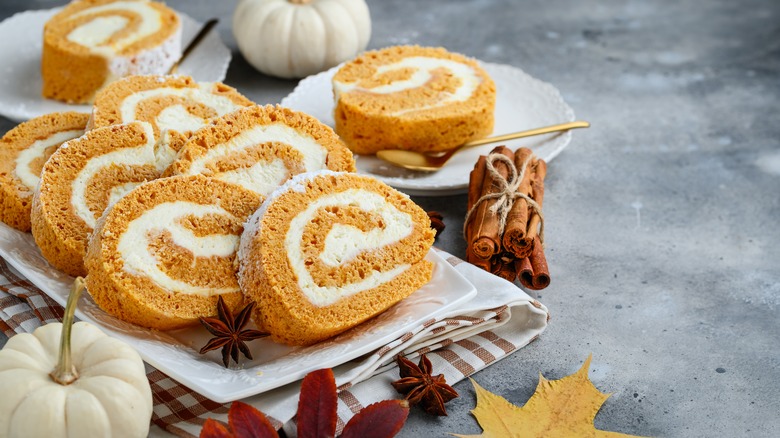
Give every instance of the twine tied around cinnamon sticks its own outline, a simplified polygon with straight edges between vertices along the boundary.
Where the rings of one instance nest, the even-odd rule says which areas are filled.
[[[544,220],[541,207],[531,196],[519,190],[527,171],[529,164],[535,159],[532,153],[522,163],[519,173],[516,165],[504,154],[491,152],[485,161],[486,170],[498,186],[498,191],[482,195],[469,209],[465,218],[463,231],[464,237],[468,239],[467,232],[469,223],[474,213],[482,203],[495,199],[493,205],[489,207],[489,212],[498,216],[498,235],[504,235],[508,217],[517,197],[525,200],[530,208],[539,216],[538,233],[539,239],[542,245],[544,244]],[[493,164],[497,161],[502,162],[508,169],[509,173],[508,177],[502,176]]]
[[[542,211],[546,165],[545,161],[535,157],[529,148],[520,148],[515,152],[504,146],[498,146],[487,156],[481,156],[470,175],[467,213],[464,225],[464,233],[467,243],[467,260],[471,263],[510,281],[517,279],[525,286],[532,289],[541,289],[547,286],[550,280],[546,259],[543,252],[544,222]]]

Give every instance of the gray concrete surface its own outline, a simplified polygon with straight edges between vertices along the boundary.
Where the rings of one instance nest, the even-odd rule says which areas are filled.
[[[545,205],[549,259],[553,285],[538,295],[553,313],[550,327],[536,343],[473,376],[483,387],[522,405],[533,391],[540,372],[552,380],[570,374],[592,353],[591,379],[600,390],[613,393],[596,418],[597,428],[639,435],[686,437],[780,436],[780,355],[778,341],[780,330],[780,129],[777,101],[780,97],[780,3],[772,0],[727,1],[619,0],[584,2],[570,0],[368,1],[374,24],[370,48],[409,43],[438,45],[491,62],[512,64],[558,87],[579,117],[593,122],[590,130],[575,132],[571,146],[549,166]],[[480,428],[469,412],[476,402],[469,382],[455,385],[462,396],[448,404],[449,418],[430,418],[415,410],[400,437],[445,436],[450,432],[479,434]],[[269,78],[253,71],[237,52],[225,81],[262,104],[277,102],[294,88],[295,82]],[[437,245],[461,257],[465,246],[459,234],[465,207],[465,196],[415,199],[424,207],[444,212],[447,228]],[[219,29],[225,41],[236,50],[229,19],[235,2],[168,0],[171,5],[199,19],[221,16]],[[65,1],[4,0],[0,6],[0,19],[26,8],[46,8]],[[0,120],[0,132],[13,126],[8,120]]]

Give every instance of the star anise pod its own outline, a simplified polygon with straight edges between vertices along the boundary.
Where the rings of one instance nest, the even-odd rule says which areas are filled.
[[[430,219],[431,224],[431,228],[435,229],[435,234],[436,238],[445,228],[445,225],[443,219],[443,215],[436,211],[428,211],[427,213]]]
[[[393,386],[399,393],[404,394],[411,407],[419,403],[425,411],[432,415],[443,416],[447,415],[444,404],[450,400],[458,397],[458,393],[446,383],[443,373],[432,377],[432,365],[429,359],[423,354],[418,365],[399,355],[397,359],[401,379],[393,382]]]
[[[214,336],[200,351],[200,355],[222,347],[223,363],[227,369],[231,357],[236,364],[239,359],[239,351],[243,353],[246,358],[252,360],[252,355],[245,342],[264,337],[269,335],[257,330],[243,329],[248,323],[255,303],[251,302],[242,309],[235,318],[220,295],[217,302],[218,318],[200,318],[201,324]]]

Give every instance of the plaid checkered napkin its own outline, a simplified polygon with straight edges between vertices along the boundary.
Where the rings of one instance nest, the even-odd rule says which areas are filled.
[[[424,352],[431,360],[436,371],[444,374],[447,382],[452,384],[507,356],[532,341],[546,328],[548,317],[547,309],[515,286],[444,252],[439,252],[451,265],[477,287],[479,295],[443,317],[432,319],[356,362],[350,362],[334,369],[339,387],[338,429],[339,433],[348,420],[365,406],[377,401],[399,397],[390,383],[399,377],[393,358],[401,352],[412,360]],[[154,398],[153,424],[177,436],[197,436],[203,423],[209,416],[226,422],[229,405],[212,401],[176,382],[161,372],[147,365],[147,372]],[[46,295],[0,258],[0,329],[9,337],[17,333],[30,332],[42,324],[61,320],[63,309]],[[298,397],[298,382],[244,400],[264,412],[275,426],[293,430]]]

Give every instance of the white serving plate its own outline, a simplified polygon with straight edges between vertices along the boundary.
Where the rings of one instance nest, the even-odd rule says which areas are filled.
[[[44,23],[62,8],[27,11],[16,14],[0,23],[0,69],[0,114],[15,121],[21,122],[47,113],[69,111],[91,112],[91,105],[77,105],[46,99],[41,96],[42,80],[40,69]],[[211,82],[224,80],[231,57],[231,52],[222,42],[217,32],[211,31],[182,63],[178,70],[179,74],[191,76],[198,81]],[[182,48],[188,44],[203,24],[178,11],[182,24]]]
[[[254,359],[248,360],[242,356],[239,364],[226,369],[223,365],[220,350],[201,355],[197,352],[212,337],[203,327],[198,327],[166,332],[143,328],[117,319],[101,310],[87,294],[83,294],[76,312],[77,318],[100,326],[106,333],[127,343],[136,349],[144,360],[180,383],[217,402],[228,402],[261,393],[301,379],[309,372],[317,369],[337,366],[377,349],[423,323],[471,299],[477,292],[473,285],[458,273],[452,266],[431,250],[427,257],[435,266],[432,280],[410,296],[380,315],[332,339],[307,347],[292,347],[275,343],[265,338],[248,343]],[[30,233],[21,233],[0,222],[0,255],[30,281],[58,303],[64,306],[73,278],[51,267],[41,255]]]
[[[493,136],[555,124],[575,121],[574,111],[565,103],[558,90],[550,84],[532,77],[514,66],[481,62],[481,65],[495,81],[497,90],[494,131]],[[411,171],[393,166],[373,156],[357,156],[357,172],[373,176],[396,188],[413,195],[432,196],[463,193],[467,191],[469,174],[480,155],[486,155],[498,144],[491,144],[464,150],[455,155],[442,170],[432,173]],[[281,105],[310,114],[330,126],[334,126],[333,111],[334,105],[331,81],[338,67],[303,79],[289,96],[282,100]],[[514,149],[525,146],[532,149],[536,155],[548,162],[557,156],[571,141],[571,131],[515,140],[500,143]]]

